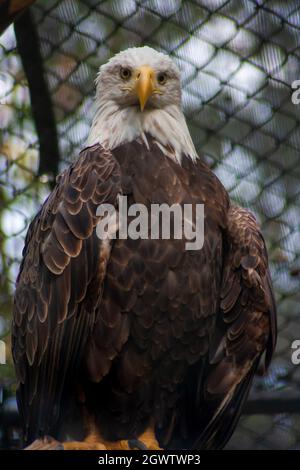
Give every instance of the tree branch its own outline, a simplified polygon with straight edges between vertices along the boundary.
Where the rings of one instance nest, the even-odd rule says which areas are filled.
[[[50,178],[53,183],[58,170],[59,160],[60,158],[58,144],[58,139],[56,125],[51,98],[44,74],[43,60],[40,52],[38,35],[32,17],[30,10],[26,10],[14,24],[18,50],[20,54],[24,70],[28,81],[33,117],[39,141],[40,151],[40,157],[38,175],[47,174]]]
[[[7,27],[18,18],[18,16],[22,14],[29,6],[35,2],[35,0],[0,0],[0,34],[2,34]]]

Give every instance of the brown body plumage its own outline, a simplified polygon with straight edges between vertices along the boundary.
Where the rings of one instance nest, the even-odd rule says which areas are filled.
[[[17,283],[13,321],[13,352],[19,384],[18,399],[27,442],[47,433],[58,438],[70,404],[78,403],[93,419],[97,429],[105,440],[135,439],[153,422],[161,447],[218,448],[224,446],[234,429],[260,358],[265,350],[268,363],[276,341],[276,314],[264,241],[253,215],[247,211],[231,204],[226,191],[218,179],[200,159],[194,162],[183,156],[181,165],[166,156],[148,135],[149,148],[139,139],[122,145],[109,152],[97,145],[85,149],[75,163],[60,176],[56,187],[30,226],[24,249],[24,256]],[[184,240],[113,240],[109,243],[101,241],[94,232],[97,222],[96,210],[99,204],[107,202],[117,206],[117,194],[127,195],[130,203],[142,203],[149,207],[151,203],[205,203],[205,237],[203,249],[196,251],[186,251]]]

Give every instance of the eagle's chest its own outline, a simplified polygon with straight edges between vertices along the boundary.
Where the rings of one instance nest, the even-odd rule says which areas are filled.
[[[216,305],[210,301],[213,281],[208,265],[205,273],[201,276],[199,266],[207,261],[200,254],[190,253],[184,250],[180,241],[174,240],[116,240],[108,268],[103,297],[103,315],[107,318],[116,318],[117,315],[129,322],[129,334],[130,354],[136,354],[142,356],[143,360],[151,364],[153,360],[165,360],[170,355],[174,359],[191,364],[207,351],[209,332],[215,315]]]
[[[130,145],[131,153],[126,152],[126,147],[115,154],[120,163],[122,175],[123,211],[130,215],[125,224],[128,229],[135,216],[145,209],[144,218],[133,226],[142,233],[133,235],[129,230],[123,231],[123,239],[114,239],[104,285],[101,314],[105,322],[112,325],[126,324],[128,337],[122,358],[126,361],[126,356],[136,355],[137,363],[146,368],[156,360],[165,361],[172,359],[191,364],[207,351],[211,327],[214,321],[219,296],[221,265],[221,233],[209,213],[207,217],[208,227],[207,240],[202,249],[190,251],[186,249],[186,239],[184,233],[181,238],[174,239],[174,217],[160,218],[159,239],[153,238],[151,226],[153,206],[164,205],[167,211],[172,206],[176,205],[180,207],[184,218],[184,207],[203,203],[205,198],[201,198],[200,183],[195,167],[190,163],[181,166],[171,161],[153,144],[149,150],[137,143]],[[171,220],[170,237],[162,240],[162,231]],[[146,221],[147,228],[142,225]],[[214,232],[212,238],[209,232]]]

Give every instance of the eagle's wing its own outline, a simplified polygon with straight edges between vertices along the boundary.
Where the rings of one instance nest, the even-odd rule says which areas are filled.
[[[26,238],[21,267],[16,286],[12,333],[12,348],[18,382],[18,403],[25,429],[26,442],[33,440],[40,434],[54,433],[60,413],[60,404],[65,385],[80,365],[83,353],[89,333],[94,324],[109,252],[109,243],[101,242],[97,236],[95,228],[99,219],[96,215],[97,207],[103,203],[115,204],[120,187],[120,167],[111,154],[98,145],[84,150],[77,161],[59,177],[57,185],[31,224]]]
[[[223,448],[233,432],[245,401],[261,355],[266,352],[266,365],[268,365],[276,345],[276,309],[268,265],[268,258],[264,240],[254,217],[249,211],[236,206],[231,206],[228,213],[228,226],[225,235],[224,258],[220,305],[220,313],[218,317],[213,341],[210,350],[210,358],[204,376],[202,386],[203,400],[200,412],[202,423],[206,421],[206,426],[194,445],[197,448]]]

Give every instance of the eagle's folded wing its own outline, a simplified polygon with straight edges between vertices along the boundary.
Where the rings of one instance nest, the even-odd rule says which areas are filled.
[[[18,381],[18,400],[23,422],[26,426],[25,433],[27,443],[39,435],[53,432],[59,416],[61,396],[66,382],[80,365],[88,336],[94,324],[109,252],[109,243],[103,244],[97,236],[95,228],[99,219],[96,215],[97,207],[102,203],[115,204],[120,187],[120,170],[118,164],[111,154],[98,145],[84,150],[77,161],[58,178],[58,183],[31,224],[26,238],[21,267],[17,282],[13,315],[12,346]]]
[[[261,355],[265,352],[267,366],[270,360],[276,344],[276,309],[268,265],[267,253],[264,240],[254,217],[249,211],[236,206],[231,206],[228,213],[228,225],[225,235],[224,259],[220,306],[220,312],[218,316],[212,344],[210,351],[210,360],[206,370],[203,386],[203,396],[204,404],[201,411],[202,421],[207,417],[207,425],[194,446],[198,448],[222,448],[226,443],[234,430],[246,398]]]

